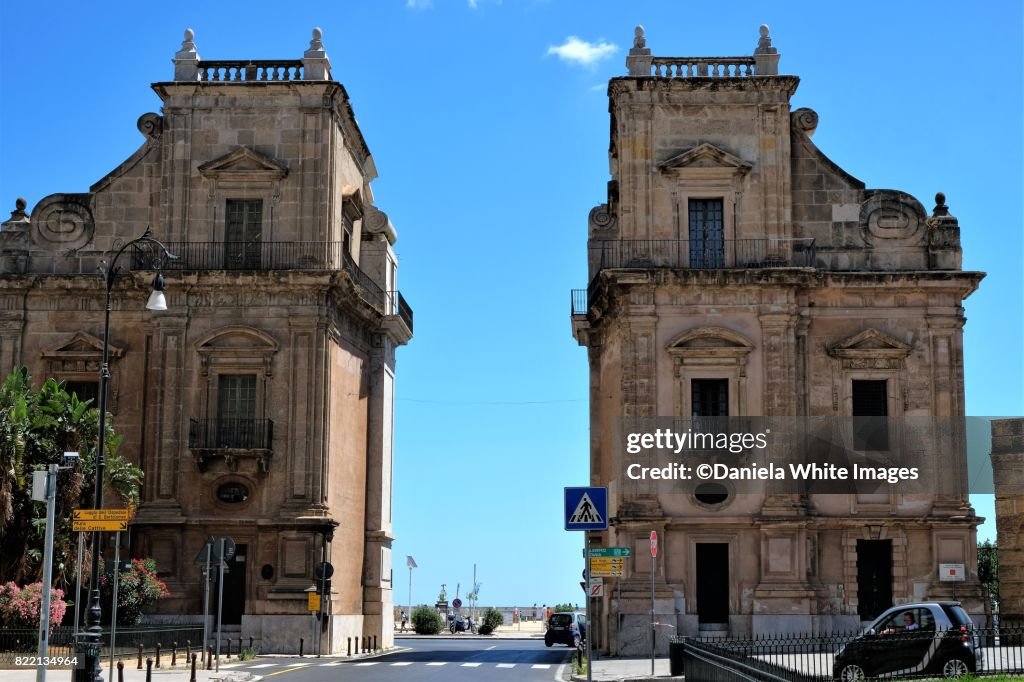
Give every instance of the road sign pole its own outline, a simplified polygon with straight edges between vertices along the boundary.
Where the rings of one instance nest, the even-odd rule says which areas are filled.
[[[223,599],[223,583],[225,563],[225,536],[221,536],[220,541],[219,564],[218,597],[217,620],[217,640],[216,663],[216,671],[219,672],[219,660],[221,645],[221,638],[222,632],[221,627]]]
[[[586,626],[585,646],[587,663],[587,682],[592,682],[592,664],[591,660],[592,650],[592,641],[594,626],[591,620],[591,603],[589,587],[589,582],[591,575],[590,539],[589,532],[584,531],[585,543],[585,563],[587,575],[586,579],[588,587],[586,594],[586,606],[585,610]]]
[[[651,557],[651,660],[651,676],[653,677],[655,673],[655,658],[656,636],[655,609],[655,579],[657,550],[658,546],[657,541],[657,532],[652,530],[650,535]]]
[[[120,532],[115,532],[115,541],[114,574],[111,626],[110,643],[110,665],[109,682],[114,682],[115,649],[116,633],[116,626],[118,606],[118,596],[120,577],[119,555],[120,543]]]
[[[56,483],[59,465],[55,464],[50,464],[44,478],[45,491],[45,499],[47,506],[47,513],[44,546],[44,560],[41,596],[40,621],[38,647],[39,663],[37,669],[37,682],[46,682],[46,667],[42,661],[49,656],[49,631],[53,552],[55,513]]]
[[[209,611],[209,592],[211,580],[212,538],[208,538],[206,545],[206,561],[204,575],[204,591],[203,606],[204,610],[202,654],[205,662],[207,648],[209,644],[210,636]]]
[[[76,568],[76,589],[74,603],[74,611],[75,615],[74,626],[74,638],[77,639],[81,614],[82,613],[79,605],[81,601],[81,588],[82,568],[84,549],[84,533],[78,532],[78,550]]]

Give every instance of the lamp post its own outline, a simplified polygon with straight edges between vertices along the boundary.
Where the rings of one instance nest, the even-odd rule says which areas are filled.
[[[164,293],[164,279],[160,270],[161,258],[172,259],[176,258],[161,242],[152,237],[151,231],[148,227],[141,236],[121,245],[114,254],[109,264],[104,263],[100,268],[100,274],[104,277],[106,289],[102,358],[100,373],[99,436],[95,469],[94,509],[103,508],[103,480],[105,465],[105,435],[109,377],[109,339],[112,290],[118,274],[117,260],[130,246],[145,253],[158,268],[152,284],[153,290],[146,305],[147,310],[162,311],[167,309]],[[81,665],[75,669],[74,682],[103,682],[100,660],[100,652],[102,631],[99,583],[99,557],[102,535],[97,532],[94,536],[89,587],[90,595],[86,619],[87,628],[79,632],[76,642],[75,652],[82,657]]]
[[[407,616],[411,623],[412,617],[412,600],[411,596],[412,584],[412,570],[418,567],[415,561],[411,555],[407,555],[407,567],[409,571],[409,581],[408,604]]]

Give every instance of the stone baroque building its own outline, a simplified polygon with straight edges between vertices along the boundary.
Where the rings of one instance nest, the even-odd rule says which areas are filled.
[[[300,636],[311,640],[306,591],[321,560],[334,564],[329,617],[322,620],[323,651],[345,652],[348,638],[369,637],[381,647],[392,644],[391,498],[395,350],[412,338],[412,312],[397,290],[396,232],[386,214],[374,206],[370,184],[378,174],[343,85],[334,80],[318,28],[302,60],[201,61],[190,29],[174,61],[174,79],[152,85],[164,108],[139,117],[143,146],[85,193],[49,195],[26,214],[23,199],[0,232],[0,368],[26,364],[35,378],[58,377],[83,396],[96,397],[102,352],[104,281],[96,272],[101,262],[148,227],[178,257],[156,265],[142,249],[131,248],[117,262],[123,271],[113,287],[109,405],[124,453],[146,471],[142,500],[130,528],[132,556],[153,556],[173,595],[161,607],[166,614],[202,614],[203,585],[197,559],[208,537],[230,536],[238,547],[224,582],[224,621],[237,635],[254,637],[263,652],[295,651]],[[156,266],[165,273],[168,310],[159,314],[143,310]]]
[[[931,216],[914,197],[895,190],[871,190],[827,158],[810,140],[819,119],[813,110],[789,106],[800,79],[778,73],[779,55],[765,26],[753,57],[654,57],[639,26],[627,60],[629,75],[609,81],[611,179],[606,203],[591,210],[588,234],[589,288],[573,292],[572,326],[575,339],[588,349],[591,396],[591,485],[609,486],[610,530],[593,536],[595,546],[627,546],[634,550],[622,577],[608,580],[594,617],[599,646],[618,654],[643,654],[650,647],[651,571],[655,574],[655,618],[675,629],[658,628],[662,651],[670,634],[821,632],[853,629],[895,603],[957,596],[977,619],[984,614],[976,572],[976,526],[982,521],[969,506],[963,446],[947,439],[935,454],[948,464],[944,488],[920,497],[898,493],[794,494],[766,486],[757,494],[734,494],[727,487],[706,495],[643,491],[625,479],[616,423],[621,417],[796,416],[956,417],[964,415],[963,302],[978,286],[984,274],[962,271],[959,226],[939,194]],[[939,562],[966,564],[968,578],[955,589],[937,578]],[[658,530],[662,548],[652,566],[647,536]]]

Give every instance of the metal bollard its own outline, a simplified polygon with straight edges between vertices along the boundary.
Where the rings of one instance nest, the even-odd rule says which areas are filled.
[[[347,656],[351,656],[352,654],[352,638],[348,636],[347,641]]]
[[[300,638],[299,657],[303,657],[304,642],[304,638]]]
[[[376,652],[377,650],[377,637],[375,634],[373,637],[373,651]]]
[[[227,638],[226,639],[227,649],[227,653],[226,657],[229,661],[230,660],[231,656],[231,638],[229,637]]]
[[[190,640],[186,640],[185,656],[186,666],[192,657],[191,648],[191,644]]]
[[[243,640],[241,636],[240,635],[238,642],[238,648],[239,656],[241,656],[241,653],[243,649]]]
[[[214,654],[212,644],[207,649],[206,670],[213,670],[213,660]]]
[[[155,646],[155,657],[156,655],[155,667],[159,669],[161,666],[161,644],[158,642]]]
[[[141,642],[138,646],[138,660],[137,669],[142,671],[143,667],[143,646]]]
[[[153,661],[151,658],[147,658],[146,663],[146,682],[151,682],[152,678],[152,671]]]
[[[124,682],[124,665],[123,661],[117,661],[118,678],[118,682]]]
[[[196,654],[191,654],[191,671],[190,682],[196,682],[196,672],[197,658]]]
[[[254,638],[251,636],[250,635],[249,642],[249,648],[252,649],[253,649]]]
[[[176,659],[177,643],[175,640],[172,644],[172,652],[171,667],[176,667]]]

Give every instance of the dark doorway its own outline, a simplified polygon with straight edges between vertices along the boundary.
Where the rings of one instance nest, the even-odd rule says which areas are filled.
[[[247,545],[237,544],[235,555],[231,560],[226,562],[227,568],[224,580],[222,623],[228,625],[236,625],[241,624],[241,619],[245,609],[246,564]]]
[[[892,540],[857,540],[858,614],[862,620],[871,620],[893,605],[892,598]]]
[[[696,583],[698,624],[714,623],[723,624],[728,623],[729,607],[729,559],[727,543],[696,543]]]

